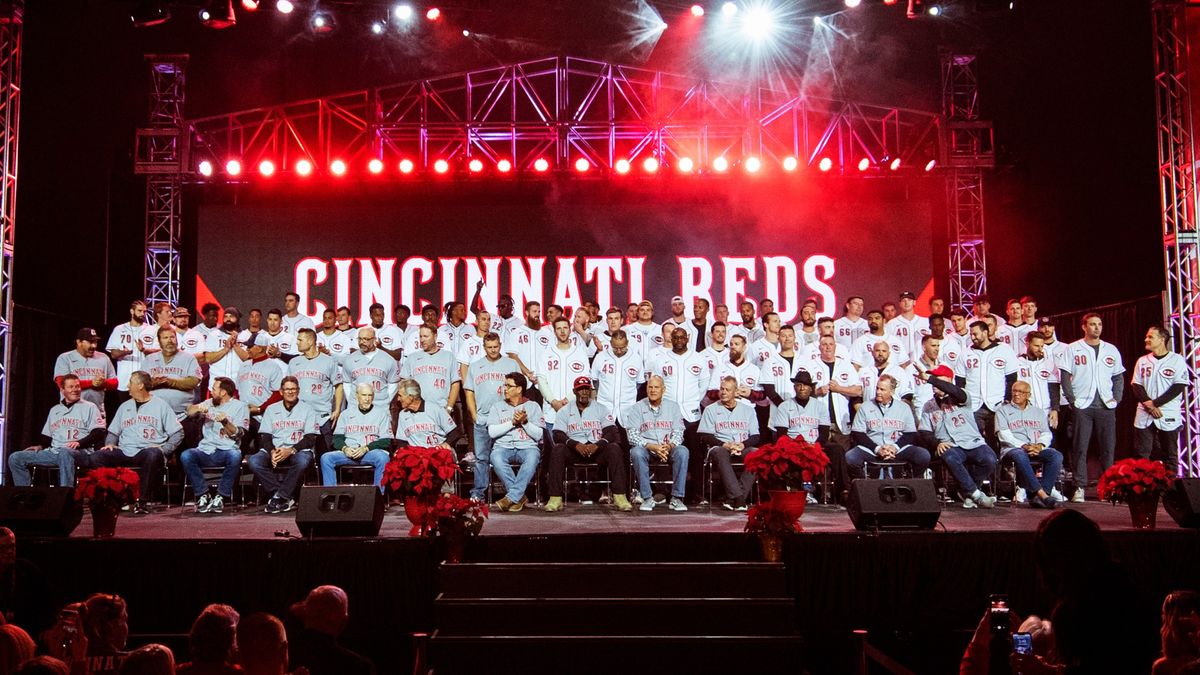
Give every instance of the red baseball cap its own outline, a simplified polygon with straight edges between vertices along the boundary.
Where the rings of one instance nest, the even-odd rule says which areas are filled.
[[[573,390],[586,389],[592,389],[592,382],[590,378],[586,376],[582,376],[575,379],[573,386]]]
[[[933,369],[928,372],[930,376],[935,376],[949,378],[953,378],[954,374],[953,370],[945,364],[942,364]]]

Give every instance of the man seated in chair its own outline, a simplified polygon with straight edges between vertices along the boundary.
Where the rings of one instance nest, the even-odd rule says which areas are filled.
[[[731,375],[721,377],[718,392],[718,402],[705,408],[697,430],[703,447],[708,448],[707,454],[718,473],[726,496],[724,507],[729,510],[744,511],[756,477],[753,473],[744,471],[740,479],[736,475],[732,465],[733,457],[743,457],[759,445],[758,420],[753,406],[738,403],[739,380]]]
[[[387,406],[374,405],[375,390],[370,384],[362,383],[355,388],[356,404],[349,407],[338,417],[333,433],[333,449],[320,457],[320,464],[323,484],[328,486],[337,485],[337,467],[345,465],[368,465],[374,468],[373,484],[383,490],[381,483],[385,466],[390,458],[388,450],[392,443],[390,412]]]
[[[420,383],[414,379],[403,379],[397,385],[396,397],[391,414],[393,422],[394,437],[398,445],[431,448],[436,447],[453,448],[456,442],[464,435],[444,407],[434,405],[429,407],[422,397]]]
[[[517,512],[522,510],[527,502],[526,491],[531,480],[536,476],[539,459],[539,452],[536,439],[541,438],[544,430],[541,407],[523,396],[529,383],[521,372],[512,372],[505,376],[503,402],[493,405],[488,417],[488,432],[493,442],[491,461],[493,470],[505,486],[506,495],[494,503],[495,510]],[[514,473],[511,462],[519,464],[519,472]]]
[[[248,458],[247,463],[262,485],[271,495],[264,509],[265,513],[283,513],[293,509],[298,492],[307,470],[314,461],[314,451],[321,433],[320,416],[316,409],[300,399],[300,386],[297,377],[288,375],[282,378],[280,389],[282,400],[266,407],[263,413],[258,436],[259,451]],[[286,470],[282,477],[276,472],[277,468]]]
[[[631,448],[630,453],[639,487],[644,500],[640,507],[640,511],[651,511],[657,504],[652,491],[649,468],[651,461],[670,464],[672,476],[672,487],[668,509],[675,511],[688,511],[684,502],[689,456],[689,449],[682,445],[685,426],[683,415],[678,404],[664,398],[665,385],[662,376],[652,375],[647,379],[646,388],[647,398],[641,400],[626,409],[624,416]]]
[[[232,500],[232,491],[239,474],[242,456],[240,449],[242,439],[249,429],[250,415],[247,404],[236,398],[236,386],[232,378],[218,377],[213,380],[210,399],[187,408],[188,416],[199,420],[201,427],[201,439],[197,447],[182,451],[180,463],[196,497],[196,512],[201,513],[222,513],[225,501]],[[222,467],[222,473],[214,494],[211,486],[201,470],[205,467]]]
[[[851,439],[856,445],[846,455],[846,462],[851,475],[855,477],[865,477],[865,466],[868,461],[905,462],[910,468],[913,476],[921,475],[929,466],[930,458],[928,451],[914,444],[917,438],[917,430],[911,408],[906,402],[895,399],[897,380],[891,374],[883,373],[876,381],[874,397],[860,406],[851,427]]]
[[[129,385],[130,398],[118,408],[109,426],[105,445],[91,456],[90,463],[95,467],[135,466],[140,469],[140,483],[139,498],[132,507],[134,514],[149,514],[147,502],[152,500],[155,486],[164,467],[165,457],[173,453],[183,439],[183,431],[175,412],[163,399],[151,394],[152,377],[148,372],[140,370],[131,373]]]
[[[633,510],[628,498],[628,475],[613,416],[605,406],[593,401],[594,392],[590,376],[580,376],[573,381],[575,400],[558,411],[552,434],[554,442],[550,455],[547,478],[549,497],[545,507],[546,512],[559,512],[563,506],[565,468],[567,464],[594,462],[600,467],[608,469],[614,503],[621,512]]]
[[[42,443],[11,454],[8,461],[14,484],[19,487],[31,486],[30,467],[55,467],[59,470],[58,483],[59,487],[74,487],[76,463],[86,467],[89,458],[84,449],[94,448],[104,442],[106,435],[104,415],[93,403],[81,399],[82,385],[79,376],[72,374],[62,375],[60,382],[61,400],[50,411],[41,432]]]
[[[1012,401],[1004,403],[996,410],[995,426],[1001,445],[1002,458],[1007,457],[1013,460],[1016,470],[1018,482],[1018,492],[1014,501],[1021,502],[1028,500],[1030,507],[1051,509],[1056,508],[1058,502],[1053,493],[1062,468],[1063,457],[1059,451],[1049,446],[1051,439],[1047,411],[1030,403],[1032,386],[1027,382],[1019,380],[1012,385]],[[1031,458],[1040,459],[1043,464],[1042,478],[1038,479],[1031,465]]]
[[[848,477],[845,461],[845,452],[829,440],[830,422],[829,408],[824,398],[813,397],[814,385],[810,372],[800,369],[792,378],[795,396],[773,409],[770,423],[779,439],[786,437],[811,443],[819,443],[823,452],[829,458],[831,474],[834,479],[834,494],[839,496],[848,484]],[[810,489],[808,493],[808,503],[817,503]]]
[[[986,495],[979,487],[983,480],[989,480],[996,467],[996,453],[986,442],[978,428],[967,392],[954,383],[954,374],[950,367],[943,364],[918,376],[934,388],[934,398],[926,403],[921,414],[921,428],[934,434],[936,440],[935,453],[940,456],[957,483],[963,500],[963,508],[993,508],[996,500],[994,496]]]

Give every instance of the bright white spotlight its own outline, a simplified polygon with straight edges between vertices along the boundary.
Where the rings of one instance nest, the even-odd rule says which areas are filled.
[[[498,172],[503,173],[508,173],[512,168],[511,162],[507,159],[502,159],[497,162],[496,168]]]
[[[294,9],[294,4],[289,0],[277,0],[276,4],[276,8],[280,13],[285,14],[290,14]]]
[[[465,28],[462,32],[463,37],[470,37],[470,31],[466,29]]]
[[[722,14],[727,17],[731,17],[737,13],[738,9],[737,5],[733,2],[726,2],[722,5],[721,10]]]
[[[942,10],[941,6],[937,5],[933,5],[929,7],[928,12],[930,15],[936,17],[941,15],[943,10]]]
[[[426,18],[430,21],[436,21],[440,19],[441,15],[441,10],[436,7],[431,7],[426,13]]]
[[[275,172],[276,166],[270,159],[263,159],[258,166],[259,173],[265,177],[271,177]]]
[[[847,8],[855,8],[861,5],[861,0],[844,0],[844,3]]]
[[[473,173],[479,173],[483,171],[484,166],[482,161],[477,158],[473,158],[468,164],[469,170]]]
[[[371,25],[371,32],[375,35],[381,35],[385,32],[386,26],[384,22],[380,20],[375,20]]]
[[[723,156],[719,156],[713,160],[712,166],[715,172],[723,173],[729,169],[729,161]]]
[[[651,174],[656,173],[659,167],[659,161],[654,157],[649,157],[644,160],[643,164],[643,168],[646,172]]]
[[[590,161],[585,158],[581,157],[575,161],[574,166],[577,172],[582,173],[586,173],[591,167]]]
[[[343,160],[337,159],[330,164],[330,172],[336,176],[342,176],[346,173],[347,167]]]
[[[378,158],[374,158],[369,161],[368,166],[368,170],[373,174],[378,174],[383,171],[384,165],[382,161]]]
[[[197,171],[203,176],[208,177],[212,176],[214,169],[212,162],[207,160],[203,160],[198,164]]]
[[[544,158],[538,158],[534,163],[534,169],[539,172],[546,172],[549,168],[549,162]]]
[[[761,168],[761,161],[758,157],[752,156],[746,159],[743,164],[744,169],[749,173],[757,173]]]
[[[625,174],[629,172],[631,167],[630,163],[627,159],[621,158],[616,161],[614,167],[618,174]]]
[[[784,170],[790,172],[795,171],[798,167],[798,161],[795,157],[789,156],[783,160],[782,165]]]
[[[675,163],[678,170],[683,173],[691,173],[694,169],[694,161],[689,157],[682,157]]]
[[[241,162],[236,159],[231,159],[226,162],[225,169],[228,176],[236,176],[240,175],[242,168]]]
[[[758,6],[747,11],[742,21],[742,31],[746,37],[754,41],[759,42],[766,40],[771,36],[775,28],[775,18],[770,9],[764,6]]]
[[[247,11],[253,12],[257,10],[260,4],[259,0],[241,0],[241,6]]]
[[[936,168],[937,163],[937,159],[932,159],[927,162],[924,168],[925,172],[930,172]]]
[[[318,34],[323,34],[331,32],[335,27],[335,22],[332,15],[322,12],[317,12],[312,15],[309,20],[309,25],[312,32]]]
[[[814,26],[822,26],[825,24],[820,16],[814,16],[813,18],[813,22]]]
[[[442,174],[446,173],[449,169],[449,163],[444,159],[437,159],[434,164],[434,169],[436,173]]]
[[[894,158],[889,164],[889,168],[891,171],[895,171],[899,169],[901,165],[901,158]]]
[[[820,160],[818,164],[818,168],[823,172],[827,172],[831,170],[833,166],[833,162],[831,158],[825,157]]]
[[[870,160],[867,158],[863,158],[858,162],[857,167],[860,172],[865,172],[870,166]]]
[[[406,4],[402,4],[395,7],[393,14],[396,19],[403,21],[409,20],[413,17],[414,11],[411,5]]]
[[[404,159],[400,161],[398,167],[402,174],[408,174],[412,173],[415,167],[413,162],[408,159]]]
[[[698,18],[704,16],[705,12],[704,7],[698,4],[691,5],[690,11],[693,16]]]
[[[309,176],[313,170],[313,165],[311,161],[307,159],[299,159],[295,165],[295,172],[301,176]]]

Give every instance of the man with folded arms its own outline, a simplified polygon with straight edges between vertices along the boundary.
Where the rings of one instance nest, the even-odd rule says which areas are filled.
[[[536,476],[539,459],[539,452],[536,439],[543,435],[542,407],[524,397],[524,392],[529,383],[521,372],[512,372],[505,376],[503,402],[493,405],[488,418],[488,432],[493,442],[491,465],[507,490],[506,495],[494,504],[494,508],[501,511],[520,512],[527,502],[526,492],[529,482]],[[515,474],[511,465],[515,460],[520,466],[520,471]]]
[[[564,472],[567,464],[593,462],[608,470],[615,505],[622,511],[630,511],[632,506],[627,497],[627,466],[619,442],[614,418],[604,405],[593,402],[593,391],[590,377],[580,376],[573,383],[574,401],[558,411],[553,431],[554,444],[550,457],[547,478],[549,498],[544,511],[553,512],[561,510],[564,487]]]

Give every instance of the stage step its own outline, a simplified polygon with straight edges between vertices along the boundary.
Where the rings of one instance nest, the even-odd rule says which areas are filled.
[[[625,672],[665,672],[698,675],[746,672],[795,675],[804,671],[802,664],[803,652],[801,638],[793,636],[770,636],[722,635],[682,636],[651,634],[594,636],[527,635],[515,636],[500,635],[477,637],[445,636],[435,633],[430,642],[430,655],[435,675],[477,672],[486,664],[503,664],[503,671],[542,675],[608,675]],[[729,622],[738,622],[745,616],[730,617]]]
[[[562,636],[604,635],[618,629],[626,633],[646,631],[673,636],[695,636],[718,630],[729,635],[756,635],[765,626],[792,627],[795,605],[791,598],[505,598],[451,599],[439,597],[435,602],[435,624],[442,636],[475,636],[494,633],[521,636],[542,633],[549,626]],[[739,620],[748,613],[754,616],[753,622]]]
[[[440,589],[445,598],[510,598],[551,597],[564,598],[581,597],[604,598],[695,598],[699,592],[711,597],[738,598],[765,598],[788,597],[784,566],[776,563],[720,562],[689,563],[677,562],[656,563],[633,562],[629,563],[471,563],[440,566]]]

